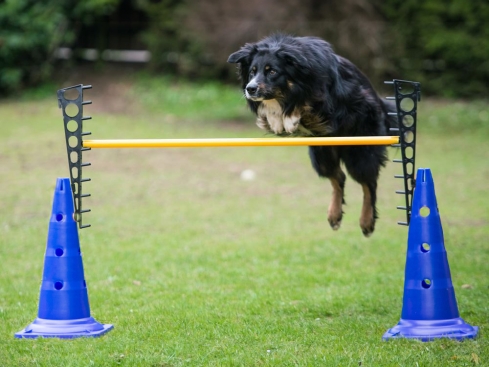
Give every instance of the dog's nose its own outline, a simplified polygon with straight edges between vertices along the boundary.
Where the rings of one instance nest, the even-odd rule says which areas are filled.
[[[248,94],[252,95],[256,93],[257,89],[257,85],[255,84],[251,85],[247,85],[246,87],[246,91],[248,92]]]

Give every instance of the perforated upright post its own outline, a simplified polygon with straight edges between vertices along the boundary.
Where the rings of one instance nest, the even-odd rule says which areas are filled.
[[[80,229],[90,227],[90,225],[83,225],[82,216],[85,213],[90,212],[90,209],[83,209],[82,199],[91,195],[83,193],[82,184],[90,180],[90,178],[83,178],[82,171],[83,168],[92,164],[82,161],[82,152],[91,149],[82,147],[82,137],[91,134],[90,132],[83,132],[83,121],[91,119],[89,116],[83,117],[83,106],[92,103],[91,101],[83,101],[83,90],[92,88],[91,85],[78,85],[58,90],[57,95],[59,108],[62,108],[63,116],[68,160],[70,172],[71,186],[75,209],[74,218]]]
[[[421,92],[420,83],[416,82],[393,79],[384,83],[394,85],[395,96],[386,98],[386,99],[395,101],[397,112],[390,112],[389,115],[396,116],[398,121],[398,127],[389,129],[393,132],[398,132],[400,137],[399,144],[392,145],[401,148],[401,159],[394,159],[393,162],[398,163],[402,163],[403,169],[403,174],[393,176],[396,178],[402,178],[404,183],[404,190],[397,190],[396,193],[405,196],[405,206],[397,206],[397,209],[405,210],[406,214],[406,222],[399,221],[398,224],[409,226],[411,216],[413,193],[415,185],[415,173],[416,135],[417,111],[417,102],[420,102]]]

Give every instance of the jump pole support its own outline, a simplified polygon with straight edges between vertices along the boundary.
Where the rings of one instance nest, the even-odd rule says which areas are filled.
[[[401,159],[394,159],[394,163],[402,163],[403,175],[395,175],[396,178],[402,178],[404,182],[404,191],[399,190],[395,192],[404,195],[406,205],[396,207],[406,212],[406,222],[397,222],[401,225],[409,225],[413,192],[415,184],[414,172],[415,166],[416,136],[417,104],[420,99],[420,83],[396,79],[384,83],[394,85],[395,96],[385,98],[396,102],[396,111],[388,114],[397,117],[398,127],[390,129],[390,133],[399,134],[395,136],[332,137],[261,138],[175,139],[133,139],[111,140],[85,140],[84,137],[92,134],[83,130],[83,124],[85,120],[90,120],[91,116],[83,116],[83,106],[93,102],[83,100],[83,91],[93,87],[81,84],[58,90],[57,94],[59,106],[62,110],[71,183],[75,209],[75,219],[80,229],[90,227],[82,223],[82,217],[84,213],[90,212],[90,209],[83,209],[82,204],[83,199],[91,195],[83,192],[83,184],[91,180],[83,175],[83,169],[91,164],[83,160],[83,152],[96,148],[182,148],[215,147],[302,146],[335,146],[358,145],[390,145],[401,148]],[[405,99],[412,100],[413,107],[409,110],[403,109],[401,104]],[[67,106],[76,105],[76,111],[68,114]],[[76,92],[68,97],[64,92]]]

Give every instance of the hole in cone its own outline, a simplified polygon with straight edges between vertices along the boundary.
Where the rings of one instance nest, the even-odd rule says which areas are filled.
[[[55,255],[59,257],[63,255],[64,253],[63,249],[59,248],[58,247],[55,251]]]
[[[423,279],[421,284],[424,289],[429,289],[431,287],[432,283],[430,279],[426,278],[427,279]]]
[[[57,214],[56,215],[56,221],[60,222],[61,221],[62,221],[64,217],[63,214],[59,213]]]
[[[424,253],[426,253],[430,251],[430,245],[427,243],[423,243],[421,246],[421,251]]]
[[[54,286],[56,290],[61,290],[63,287],[63,283],[58,281],[59,282],[55,282]]]
[[[430,209],[428,207],[424,206],[420,208],[419,213],[422,217],[426,217],[430,215]]]

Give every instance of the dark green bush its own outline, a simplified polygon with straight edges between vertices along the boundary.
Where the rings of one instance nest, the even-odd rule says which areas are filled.
[[[152,55],[150,68],[170,74],[228,79],[235,79],[234,69],[226,63],[227,55],[246,42],[254,41],[273,31],[280,30],[302,35],[315,35],[328,39],[339,53],[351,59],[375,81],[393,77],[422,81],[424,93],[453,97],[489,96],[489,2],[485,0],[359,0],[336,0],[328,2],[288,0],[261,2],[259,8],[244,0],[229,1],[219,0],[192,1],[188,0],[6,0],[0,3],[0,94],[6,94],[43,81],[50,77],[54,71],[55,51],[61,45],[70,46],[77,38],[77,31],[81,26],[107,18],[123,2],[141,10],[147,15],[148,23],[140,37]]]
[[[452,97],[469,97],[489,95],[489,2],[485,0],[429,0],[425,1],[411,0],[390,0],[381,3],[382,10],[387,18],[391,32],[392,40],[393,60],[398,69],[398,74],[423,82],[423,90],[431,94]]]
[[[137,5],[139,9],[145,12],[148,17],[148,27],[141,33],[141,38],[151,53],[150,70],[155,71],[162,71],[167,74],[171,74],[190,77],[209,77],[214,78],[219,77],[206,60],[206,56],[203,45],[190,27],[188,27],[187,20],[190,14],[195,11],[194,3],[188,0],[138,0]]]
[[[50,0],[39,1],[31,0],[7,0],[0,3],[0,95],[19,90],[25,86],[34,85],[45,80],[52,75],[55,51],[61,45],[70,44],[74,39],[76,34],[72,19],[88,22],[98,15],[111,9],[120,0],[100,0],[72,1]]]
[[[25,85],[35,83],[42,80],[50,74],[52,57],[55,49],[68,35],[66,31],[67,27],[67,20],[57,1],[36,2],[32,1],[7,1],[0,4],[0,92],[6,92],[16,90]]]

